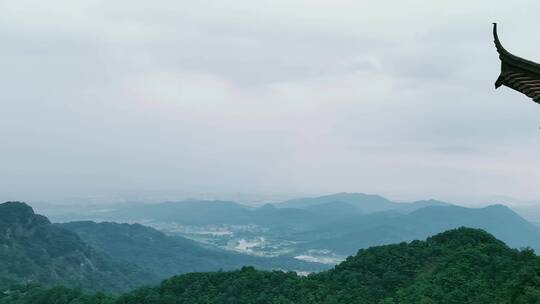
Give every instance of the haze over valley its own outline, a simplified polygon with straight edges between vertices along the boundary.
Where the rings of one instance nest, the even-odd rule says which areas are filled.
[[[263,204],[256,207],[230,201],[198,200],[193,199],[174,202],[127,204],[87,207],[83,213],[68,211],[64,213],[52,207],[49,217],[54,221],[64,223],[65,228],[84,233],[83,239],[91,234],[85,228],[84,221],[102,222],[137,223],[160,231],[169,237],[189,239],[204,247],[255,257],[277,258],[318,263],[312,269],[307,265],[302,269],[291,269],[287,270],[312,271],[333,266],[360,249],[372,246],[426,238],[431,235],[462,226],[484,229],[514,248],[529,247],[540,250],[540,227],[526,220],[507,206],[497,204],[476,208],[463,207],[436,200],[429,200],[409,202],[394,202],[380,196],[357,193],[339,193],[320,197],[294,199],[281,202]],[[47,216],[47,207],[41,209]]]

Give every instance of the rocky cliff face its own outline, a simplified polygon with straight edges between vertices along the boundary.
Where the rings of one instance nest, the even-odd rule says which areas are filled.
[[[82,287],[87,289],[109,291],[123,291],[149,281],[149,276],[134,266],[117,263],[107,256],[97,251],[85,243],[74,233],[51,224],[46,217],[35,214],[32,208],[25,203],[17,202],[8,202],[0,205],[0,288],[5,288],[12,284],[37,283],[48,285],[64,284],[65,285]]]

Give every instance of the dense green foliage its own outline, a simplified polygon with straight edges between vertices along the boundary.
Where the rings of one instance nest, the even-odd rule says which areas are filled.
[[[294,273],[258,271],[251,267],[245,267],[238,271],[226,272],[195,273],[177,276],[162,282],[159,286],[142,288],[115,298],[101,295],[86,295],[77,290],[66,289],[62,287],[47,289],[32,286],[15,288],[0,296],[0,304],[53,303],[162,304],[233,303],[237,304],[248,303],[258,304],[275,303],[283,304],[322,303],[368,303],[381,304],[404,303],[475,303],[540,303],[540,259],[530,249],[518,250],[510,248],[484,231],[466,228],[461,228],[436,235],[426,240],[375,247],[362,250],[331,270],[301,278]]]
[[[22,202],[8,202],[0,205],[0,290],[14,284],[37,283],[47,286],[62,285],[73,287],[80,287],[86,290],[114,292],[124,292],[143,285],[154,284],[170,276],[189,272],[239,269],[244,265],[253,265],[261,269],[287,269],[317,271],[329,268],[324,265],[296,260],[290,257],[263,258],[210,249],[182,237],[171,237],[154,229],[137,224],[97,223],[87,221],[62,224],[52,224],[46,217],[35,214],[31,207]]]
[[[75,233],[51,224],[46,217],[34,214],[33,209],[24,203],[14,202],[0,204],[0,289],[15,284],[37,282],[46,285],[63,284],[69,286],[77,286],[92,290],[115,291],[125,291],[148,281],[152,276],[131,265],[116,262],[109,257],[98,252],[83,242]]]

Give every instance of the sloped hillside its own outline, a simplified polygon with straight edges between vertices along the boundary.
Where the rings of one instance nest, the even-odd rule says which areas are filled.
[[[434,303],[443,304],[540,303],[540,258],[528,249],[522,251],[510,248],[485,231],[467,228],[460,228],[436,235],[425,240],[375,247],[362,250],[331,270],[306,277],[298,276],[294,273],[257,271],[250,266],[231,272],[194,273],[173,277],[152,288],[142,288],[118,297],[84,295],[79,291],[62,288],[44,289],[37,287],[22,287],[0,296],[0,304],[15,303],[19,304],[56,302],[60,303],[171,304],[261,304],[266,303],[295,304],[320,303],[337,304],[371,303],[376,304],[425,304]]]
[[[289,257],[259,257],[236,253],[228,251],[205,247],[194,241],[178,236],[169,236],[155,229],[138,224],[123,224],[108,222],[77,221],[57,225],[76,233],[87,243],[120,261],[129,262],[164,279],[173,275],[191,272],[226,270],[238,269],[245,265],[255,266],[259,269],[287,269],[299,271],[321,271],[329,267],[321,264],[305,262]]]
[[[7,202],[0,205],[0,287],[4,288],[13,284],[30,283],[34,282],[49,285],[63,284],[69,286],[76,286],[91,290],[118,291],[127,290],[135,286],[139,286],[145,282],[155,282],[156,280],[136,267],[115,262],[107,256],[96,251],[85,243],[74,233],[60,227],[52,225],[46,217],[35,214],[32,208],[24,203],[18,202]]]
[[[341,254],[350,255],[360,248],[366,248],[373,246],[421,239],[450,229],[454,229],[462,226],[482,229],[487,231],[513,248],[530,247],[540,251],[540,228],[526,221],[506,206],[500,205],[493,205],[482,208],[468,208],[456,206],[431,206],[419,209],[409,214],[397,216],[392,214],[381,213],[362,216],[356,216],[325,224],[310,233],[316,236],[328,234],[327,238],[321,237],[315,241],[305,244],[305,248],[327,248]]]

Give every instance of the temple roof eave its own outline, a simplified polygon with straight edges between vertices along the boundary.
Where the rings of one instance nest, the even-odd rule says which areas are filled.
[[[503,65],[502,66],[503,70],[508,67],[516,68],[525,72],[528,72],[540,75],[540,64],[529,60],[524,59],[515,55],[514,55],[506,50],[501,43],[498,37],[497,30],[497,24],[493,22],[493,30],[494,42],[498,53]]]

